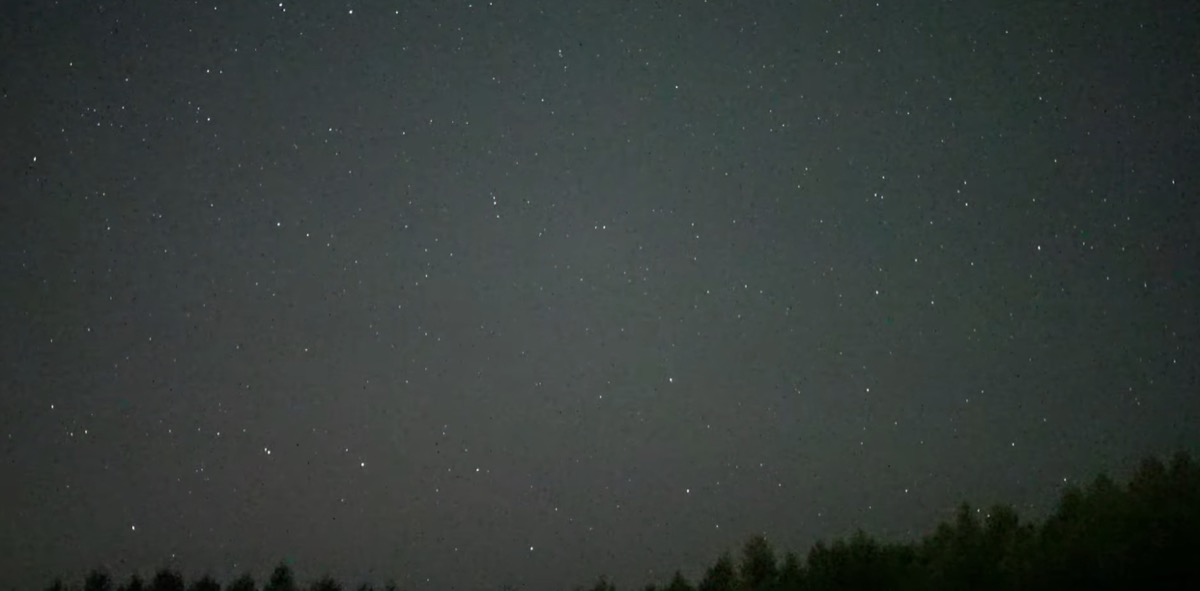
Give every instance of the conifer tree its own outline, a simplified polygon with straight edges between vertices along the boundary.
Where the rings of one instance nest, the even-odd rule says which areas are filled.
[[[692,586],[680,570],[676,570],[666,588],[665,591],[694,591]]]
[[[221,585],[211,576],[206,574],[192,583],[189,588],[189,591],[221,591]]]
[[[185,587],[184,581],[181,574],[167,567],[163,567],[157,572],[152,581],[150,587],[150,591],[184,591]]]
[[[755,535],[747,540],[743,547],[739,576],[742,591],[765,591],[773,587],[778,576],[778,564],[774,551],[765,536]]]
[[[712,566],[707,569],[703,578],[697,587],[698,591],[736,591],[737,579],[733,560],[730,554],[727,552],[722,554]]]
[[[99,569],[94,569],[86,577],[84,585],[84,591],[112,591],[112,579],[107,573]]]
[[[267,583],[264,587],[263,591],[297,591],[297,589],[292,570],[286,563],[281,562],[274,569]]]
[[[226,586],[226,591],[256,591],[256,584],[252,576],[248,573],[244,573],[235,579]]]

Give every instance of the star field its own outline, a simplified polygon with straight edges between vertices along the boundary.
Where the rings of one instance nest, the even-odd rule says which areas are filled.
[[[6,305],[0,307],[0,588],[41,588],[53,577],[104,565],[119,577],[165,565],[229,580],[248,570],[261,579],[282,558],[305,580],[326,573],[348,582],[396,580],[404,589],[568,588],[607,573],[621,587],[666,580],[677,567],[690,576],[753,532],[795,551],[858,528],[899,540],[918,536],[960,502],[1009,502],[1031,515],[1047,509],[1064,485],[1102,470],[1125,471],[1141,455],[1199,448],[1200,377],[1197,18],[1188,5],[957,2],[917,8],[898,2],[495,2],[295,2],[7,3],[0,11],[0,250]]]

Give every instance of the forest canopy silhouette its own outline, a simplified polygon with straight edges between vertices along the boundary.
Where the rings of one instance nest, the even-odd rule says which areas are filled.
[[[1124,487],[1102,474],[1085,487],[1066,488],[1053,512],[1041,522],[1023,521],[1010,506],[996,505],[985,510],[962,503],[953,518],[937,525],[930,534],[909,543],[881,542],[860,529],[846,539],[815,543],[803,557],[791,551],[779,555],[763,535],[750,536],[736,555],[726,551],[693,583],[677,569],[669,580],[646,583],[639,591],[797,591],[882,589],[1011,590],[1200,589],[1200,464],[1181,451],[1165,464],[1157,458],[1144,459]],[[262,587],[247,573],[223,586],[209,575],[187,583],[177,571],[162,568],[147,582],[135,574],[119,584],[103,569],[92,570],[83,581],[82,591],[347,591],[343,584],[325,575],[301,587],[287,563],[278,564]],[[602,575],[588,590],[616,591],[616,585]],[[46,591],[74,591],[79,588],[57,579]],[[376,591],[372,584],[360,584],[357,591]],[[396,585],[389,582],[381,591],[397,591]]]

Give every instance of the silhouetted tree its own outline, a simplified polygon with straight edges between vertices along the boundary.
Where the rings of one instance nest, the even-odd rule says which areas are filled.
[[[692,585],[682,573],[680,570],[676,570],[667,586],[666,586],[665,591],[694,591]]]
[[[1011,507],[1003,505],[995,505],[987,512],[982,541],[982,551],[989,565],[990,587],[996,589],[1005,589],[1021,587],[1023,581],[1027,580],[1030,567],[1031,544],[1034,540],[1034,530],[1032,526],[1022,525],[1016,512]]]
[[[145,591],[145,584],[138,574],[134,573],[130,577],[126,584],[122,585],[119,589],[119,591]]]
[[[112,579],[107,573],[99,569],[94,569],[89,573],[85,579],[84,587],[84,591],[112,591]]]
[[[1168,532],[1169,542],[1172,546],[1169,554],[1165,554],[1161,559],[1177,566],[1174,573],[1169,575],[1185,581],[1200,581],[1200,560],[1196,560],[1195,549],[1200,548],[1200,463],[1195,462],[1188,453],[1180,451],[1171,458],[1168,474],[1168,483],[1171,501],[1167,509],[1168,515],[1165,519],[1171,526]]]
[[[990,580],[986,575],[985,557],[982,552],[983,530],[975,510],[964,502],[957,508],[953,523],[941,523],[934,534],[924,541],[922,549],[923,557],[929,569],[928,574],[929,582],[934,588],[949,589],[984,589]]]
[[[707,569],[701,581],[697,587],[698,591],[735,591],[737,586],[737,579],[733,560],[730,554],[727,552],[722,554],[714,564]]]
[[[189,588],[189,591],[221,591],[221,585],[211,576],[206,574],[192,583]]]
[[[739,574],[742,591],[765,591],[773,587],[778,577],[778,563],[774,551],[769,542],[763,535],[756,535],[749,538],[745,543],[743,547]]]
[[[263,591],[297,591],[297,589],[292,570],[286,563],[281,562],[274,569],[267,583],[264,587]]]
[[[1142,552],[1135,556],[1134,569],[1160,573],[1165,580],[1194,580],[1200,577],[1196,551],[1200,542],[1200,491],[1190,457],[1181,453],[1173,457],[1169,467],[1153,458],[1142,463],[1130,484],[1131,499],[1129,503],[1137,515],[1138,544]]]
[[[590,591],[615,591],[615,586],[607,577],[602,575],[592,587]]]
[[[839,542],[834,542],[834,548],[830,548],[822,541],[817,541],[810,549],[806,558],[807,567],[806,574],[806,588],[816,590],[840,588],[842,584],[841,579],[846,568],[843,564],[845,557],[839,546]]]
[[[152,581],[150,587],[150,591],[185,591],[185,586],[184,581],[181,575],[177,572],[166,567],[164,567],[157,572]]]
[[[1196,560],[1200,541],[1200,464],[1182,452],[1165,464],[1154,457],[1142,462],[1124,486],[1101,474],[1085,487],[1066,487],[1052,513],[1039,523],[1023,522],[1011,507],[998,505],[982,512],[962,503],[952,518],[921,539],[908,543],[886,543],[872,538],[860,529],[847,538],[815,543],[804,558],[790,551],[780,560],[764,536],[753,536],[743,544],[737,564],[728,552],[722,554],[695,587],[677,570],[667,584],[647,583],[640,591],[754,591],[915,590],[1030,591],[1157,589],[1200,590],[1200,560]],[[163,568],[146,586],[136,573],[117,591],[184,591],[184,579],[178,572]],[[45,591],[113,591],[113,579],[99,568],[88,573],[81,588],[56,580]],[[262,591],[298,591],[291,568],[283,562],[275,568]],[[341,591],[341,584],[325,575],[306,587],[306,591]],[[256,591],[255,580],[244,574],[230,583],[225,591]],[[218,582],[207,576],[193,582],[186,591],[222,591]],[[603,575],[588,591],[615,591],[615,586]],[[383,591],[398,591],[390,581]],[[368,583],[356,591],[374,591]]]
[[[252,576],[248,573],[244,573],[227,585],[225,591],[256,591],[256,584]]]
[[[800,591],[803,585],[803,566],[799,557],[793,552],[785,552],[783,563],[779,570],[777,589],[780,591]]]
[[[310,587],[310,591],[342,591],[341,585],[329,575],[324,575],[315,580]]]

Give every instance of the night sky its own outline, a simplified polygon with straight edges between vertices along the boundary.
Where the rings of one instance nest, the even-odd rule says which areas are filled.
[[[304,582],[326,572],[350,584],[391,579],[413,591],[498,589],[564,590],[607,573],[622,588],[665,579],[677,567],[690,577],[756,532],[794,551],[861,527],[882,538],[909,539],[928,531],[961,501],[1013,503],[1025,516],[1045,514],[1064,487],[1107,470],[1121,477],[1144,455],[1200,449],[1200,17],[1194,3],[512,1],[3,2],[0,34],[0,587],[30,589],[104,565],[119,579],[165,566],[227,580],[248,570],[260,580],[283,558]]]

